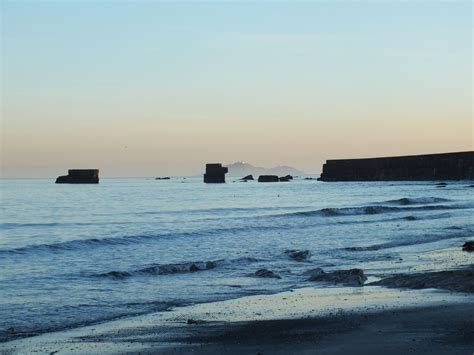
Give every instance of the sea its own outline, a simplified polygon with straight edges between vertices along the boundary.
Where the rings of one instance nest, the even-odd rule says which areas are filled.
[[[204,184],[201,177],[174,177],[167,181],[151,178],[102,178],[97,185],[56,184],[50,179],[1,179],[0,262],[0,342],[21,335],[31,335],[98,323],[118,318],[167,310],[179,306],[236,298],[248,295],[275,293],[303,287],[338,287],[308,281],[304,272],[319,267],[326,271],[362,268],[371,281],[392,274],[454,268],[461,264],[443,254],[443,250],[461,250],[462,243],[474,236],[474,190],[470,181],[447,182],[446,186],[437,181],[409,182],[340,182],[328,183],[297,178],[290,182],[269,183],[243,182],[228,176],[226,184]],[[263,268],[272,271],[281,278],[255,278],[255,271]],[[291,259],[290,251],[310,251],[307,260]]]

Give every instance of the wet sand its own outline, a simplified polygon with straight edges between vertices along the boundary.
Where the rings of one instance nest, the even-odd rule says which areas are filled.
[[[0,353],[5,354],[37,353],[42,354],[120,354],[154,354],[223,354],[285,354],[292,353],[315,354],[381,354],[417,353],[444,354],[472,354],[474,350],[474,295],[467,293],[459,293],[437,290],[398,290],[378,286],[358,287],[328,287],[323,288],[311,287],[270,295],[249,296],[233,300],[179,307],[170,311],[123,319],[96,325],[11,341],[0,345]]]

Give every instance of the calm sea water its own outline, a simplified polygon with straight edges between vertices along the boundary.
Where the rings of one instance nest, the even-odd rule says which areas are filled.
[[[14,327],[19,332],[43,332],[102,321],[128,315],[164,310],[173,306],[233,298],[245,295],[274,292],[312,285],[301,274],[306,270],[317,267],[329,270],[361,267],[371,278],[423,267],[418,258],[421,254],[456,246],[473,236],[474,189],[468,187],[470,182],[450,182],[446,188],[436,188],[435,182],[357,183],[325,183],[303,180],[286,183],[229,182],[221,185],[204,185],[200,178],[177,178],[167,181],[135,178],[131,179],[101,179],[100,185],[57,185],[51,180],[1,180],[0,269],[0,340],[8,339],[7,328]],[[312,257],[304,262],[292,261],[284,251],[295,249],[310,250]],[[262,279],[251,276],[258,268],[268,268],[279,274],[282,279]],[[430,268],[451,267],[434,261]],[[193,262],[199,270],[189,271]]]

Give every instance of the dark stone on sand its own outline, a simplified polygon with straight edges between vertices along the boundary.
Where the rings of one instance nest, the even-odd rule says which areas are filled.
[[[273,272],[267,269],[259,269],[253,274],[257,277],[266,278],[276,278],[280,279],[281,277]]]
[[[248,175],[240,179],[242,181],[247,181],[254,180],[254,179],[253,175]]]
[[[351,269],[349,270],[339,270],[327,273],[323,272],[319,274],[314,275],[309,278],[310,281],[319,281],[332,282],[336,284],[343,284],[353,286],[363,286],[367,278],[364,273],[362,269]]]
[[[279,181],[282,182],[288,182],[294,179],[293,178],[291,175],[285,175],[287,176],[279,177]]]
[[[225,175],[228,171],[228,167],[223,167],[222,164],[218,163],[213,163],[211,164],[206,164],[206,171],[204,175],[204,182],[207,183],[225,183]]]
[[[469,269],[453,270],[434,272],[411,274],[399,274],[385,278],[379,281],[373,282],[367,285],[385,286],[391,288],[404,288],[417,289],[434,288],[460,292],[474,293],[474,266],[471,266]]]
[[[279,177],[275,175],[260,175],[258,179],[258,182],[277,182],[279,181]]]
[[[56,183],[61,184],[61,183],[76,184],[95,184],[99,183],[99,169],[68,169],[68,175],[64,176],[60,176],[56,179]]]
[[[469,241],[465,242],[462,248],[463,251],[467,251],[470,252],[474,251],[474,241]]]
[[[420,155],[376,158],[327,160],[323,167],[323,171],[319,180],[324,181],[392,181],[415,180],[469,180],[474,178],[474,151],[468,151],[466,152]]]
[[[159,177],[155,178],[155,180],[169,180],[172,178],[168,177]]]
[[[289,250],[285,252],[289,257],[290,258],[297,261],[303,261],[309,259],[311,256],[311,254],[309,250]]]

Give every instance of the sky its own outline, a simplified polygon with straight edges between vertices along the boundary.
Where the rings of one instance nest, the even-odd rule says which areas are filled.
[[[245,161],[258,166],[290,165],[310,173],[319,173],[325,159],[385,156],[473,150],[472,87],[472,1],[231,1],[113,1],[109,0],[59,1],[23,1],[1,0],[1,177],[53,177],[64,174],[69,168],[99,168],[102,176],[141,176],[194,175],[203,173],[205,163]]]

